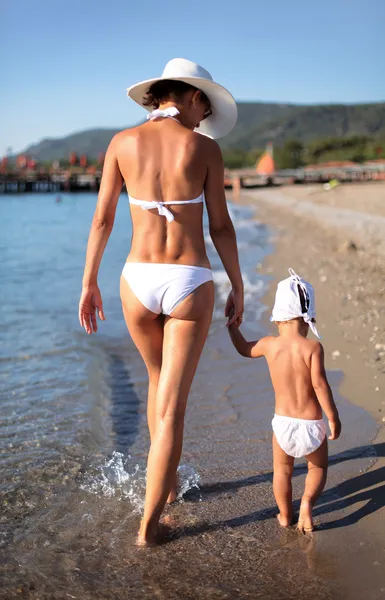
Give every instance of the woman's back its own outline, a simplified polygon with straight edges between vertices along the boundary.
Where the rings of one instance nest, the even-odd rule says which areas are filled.
[[[150,122],[122,132],[115,136],[107,150],[98,200],[88,242],[82,294],[79,305],[79,321],[89,334],[97,330],[96,307],[100,318],[104,319],[101,294],[97,281],[100,262],[114,223],[116,208],[124,179],[129,196],[133,226],[133,236],[130,254],[122,270],[121,295],[124,316],[129,332],[145,363],[149,378],[147,413],[151,444],[148,461],[145,506],[138,539],[139,544],[152,544],[157,542],[159,519],[166,501],[173,502],[176,498],[177,469],[182,449],[184,415],[189,391],[209,329],[214,305],[213,275],[206,255],[202,223],[204,197],[207,205],[210,235],[233,286],[227,304],[227,312],[232,314],[230,322],[241,323],[243,310],[243,284],[239,266],[235,234],[227,208],[224,190],[223,161],[219,147],[213,140],[193,131],[199,126],[214,139],[227,134],[235,124],[237,111],[235,101],[227,90],[213,81],[210,73],[195,63],[182,59],[174,59],[167,64],[162,77],[138,83],[128,89],[128,93],[136,102],[150,110]]]
[[[173,119],[162,118],[120,133],[116,138],[116,152],[119,168],[125,181],[129,196],[134,200],[157,202],[187,201],[197,199],[195,203],[166,205],[176,219],[171,222],[159,215],[155,205],[153,210],[142,210],[140,205],[131,204],[131,212],[133,224],[133,238],[129,261],[190,264],[209,267],[205,249],[202,225],[203,203],[198,201],[202,196],[207,176],[209,149],[215,142],[184,127]]]

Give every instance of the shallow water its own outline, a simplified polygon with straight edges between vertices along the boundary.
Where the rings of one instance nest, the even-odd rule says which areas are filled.
[[[1,409],[0,439],[2,467],[1,489],[2,518],[1,545],[4,556],[4,597],[59,598],[290,598],[294,596],[326,598],[336,593],[334,559],[291,531],[281,533],[275,524],[271,479],[270,423],[273,410],[272,392],[264,362],[241,359],[229,345],[222,314],[229,283],[206,234],[216,287],[216,306],[212,327],[191,392],[187,412],[184,450],[180,473],[180,503],[168,510],[172,528],[168,543],[149,553],[138,550],[133,544],[144,497],[145,467],[148,443],[145,415],[146,371],[126,331],[119,300],[119,275],[129,249],[131,225],[125,196],[120,198],[114,230],[103,260],[99,279],[107,319],[96,336],[87,337],[78,327],[77,310],[86,241],[96,199],[96,195],[63,195],[60,205],[49,195],[31,195],[0,198],[4,234],[0,245],[2,290]],[[268,280],[256,274],[255,266],[269,250],[267,229],[254,219],[251,209],[232,206],[246,286],[246,330],[251,337],[263,333],[261,298]],[[375,424],[365,412],[339,398],[346,435],[331,446],[332,459],[325,505],[336,497],[335,485],[344,478],[356,475],[373,461],[374,452],[369,442],[375,434]],[[299,467],[294,478],[296,498],[303,481],[303,469]],[[334,520],[321,501],[319,511],[323,523]],[[342,375],[331,373],[331,380],[336,390]]]

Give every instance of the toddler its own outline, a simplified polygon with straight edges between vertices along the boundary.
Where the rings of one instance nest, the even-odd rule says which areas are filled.
[[[275,394],[275,414],[272,421],[273,437],[273,489],[279,512],[277,516],[280,526],[287,527],[293,523],[292,489],[292,475],[295,458],[306,457],[308,468],[304,493],[301,500],[298,527],[301,531],[308,532],[313,530],[312,508],[325,486],[328,462],[328,452],[325,423],[322,417],[323,410],[328,420],[330,431],[329,440],[337,439],[342,431],[339,416],[325,372],[323,347],[319,341],[307,339],[309,327],[319,339],[315,323],[315,303],[313,287],[289,268],[290,276],[278,284],[271,320],[278,326],[278,336],[267,336],[257,341],[247,342],[235,323],[229,327],[229,333],[235,347],[242,356],[253,358],[264,357],[267,362]]]

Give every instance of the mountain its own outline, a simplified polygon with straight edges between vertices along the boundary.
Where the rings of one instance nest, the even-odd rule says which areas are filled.
[[[219,142],[223,150],[236,149],[245,151],[263,147],[268,141],[272,141],[278,146],[288,139],[295,139],[306,142],[316,139],[330,137],[343,137],[357,134],[385,139],[385,103],[378,103],[355,105],[325,105],[305,106],[289,104],[245,102],[238,102],[238,123],[229,136]],[[70,152],[74,151],[80,154],[87,154],[89,158],[96,158],[99,152],[105,151],[111,139],[120,129],[107,129],[99,128],[76,133],[59,139],[49,138],[26,148],[25,153],[39,161],[48,161],[56,159],[67,159]]]
[[[68,159],[69,153],[73,151],[79,154],[86,154],[91,158],[96,158],[99,152],[105,152],[112,138],[120,129],[101,128],[88,130],[72,134],[62,138],[46,138],[39,142],[28,147],[23,153],[39,161],[48,161],[53,160]]]
[[[241,149],[249,149],[255,146],[252,142],[251,132],[262,130],[271,123],[278,122],[284,122],[295,109],[295,105],[289,104],[263,103],[247,102],[238,102],[238,118],[236,126],[230,134],[220,142],[222,149],[228,149],[232,148]]]
[[[317,139],[331,137],[345,137],[355,135],[365,135],[376,138],[385,138],[385,103],[358,105],[323,105],[309,106],[287,105],[261,105],[253,104],[254,110],[247,129],[245,122],[245,105],[239,105],[239,122],[231,134],[224,139],[221,145],[223,149],[232,149],[249,150],[259,147],[263,147],[268,141],[272,141],[277,145],[281,145],[285,140],[296,139],[304,143]],[[279,111],[271,119],[259,120],[260,106],[274,106],[272,113],[279,107]]]

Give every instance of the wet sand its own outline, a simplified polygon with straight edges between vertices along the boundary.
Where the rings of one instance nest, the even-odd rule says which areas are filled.
[[[177,600],[272,598],[280,600],[375,599],[383,596],[379,579],[383,568],[374,526],[369,530],[366,525],[383,501],[373,486],[382,472],[368,471],[381,447],[371,445],[378,429],[372,415],[344,399],[339,392],[351,399],[341,382],[343,363],[329,362],[331,384],[336,395],[346,434],[331,447],[330,473],[326,491],[314,512],[318,529],[312,538],[299,534],[295,529],[281,530],[275,518],[276,508],[272,491],[271,420],[273,412],[273,396],[265,362],[240,358],[230,344],[222,315],[228,282],[217,257],[211,254],[217,295],[214,319],[188,402],[181,476],[185,499],[166,511],[170,527],[165,544],[149,551],[134,546],[144,497],[145,465],[149,439],[145,420],[147,379],[144,366],[124,329],[116,287],[118,278],[111,265],[104,272],[109,321],[94,338],[81,337],[74,325],[68,326],[78,366],[84,356],[88,359],[68,392],[57,392],[53,381],[38,371],[47,391],[37,390],[30,408],[41,412],[49,402],[56,404],[40,433],[36,431],[36,413],[18,415],[16,408],[24,410],[35,387],[16,388],[18,403],[7,397],[10,406],[15,405],[11,423],[3,427],[5,435],[1,505],[2,598],[55,599]],[[265,334],[270,326],[263,317],[261,301],[267,283],[276,284],[269,267],[277,259],[283,274],[282,235],[275,239],[275,224],[264,218],[260,202],[256,222],[251,209],[231,207],[237,232],[246,291],[245,333],[254,338]],[[42,353],[37,329],[30,334],[37,343],[36,363],[23,355],[23,364],[37,367],[41,362],[50,374],[58,363],[58,373],[74,372],[73,362],[51,363]],[[300,460],[294,472],[294,493],[296,510],[306,474]],[[121,269],[121,246],[126,238],[124,221],[115,233],[117,253],[109,254]],[[20,373],[20,362],[6,359],[8,380]],[[63,293],[68,313],[75,301]],[[69,279],[70,269],[65,284],[77,289],[77,279]],[[265,274],[255,269],[258,262],[264,264]],[[320,323],[328,323],[328,315],[320,315]],[[294,242],[289,225],[288,241]]]
[[[143,500],[143,473],[133,477],[135,462],[146,455],[148,438],[144,419],[138,425],[138,434],[128,450],[136,459],[123,469],[117,458],[106,479],[101,479],[75,447],[43,473],[30,471],[28,480],[22,483],[22,493],[9,509],[19,522],[5,561],[7,584],[5,598],[54,599],[78,598],[82,600],[101,599],[134,600],[267,599],[287,600],[297,598],[308,600],[361,599],[361,595],[346,595],[346,566],[341,558],[341,545],[331,541],[344,536],[347,499],[365,475],[361,475],[375,459],[370,441],[375,431],[372,420],[362,409],[353,407],[344,398],[336,398],[350,435],[333,445],[328,488],[315,510],[315,522],[319,530],[311,537],[302,535],[293,528],[284,531],[278,526],[272,488],[270,425],[273,410],[271,389],[263,361],[249,361],[238,356],[228,343],[227,333],[221,324],[214,323],[189,400],[183,461],[200,472],[199,489],[192,488],[181,502],[167,509],[169,532],[163,545],[150,550],[136,548],[134,544],[140,517],[136,500]],[[122,358],[112,370],[115,378],[124,363],[136,377],[130,393],[143,411],[145,406],[146,378],[143,366],[131,353],[125,356],[115,344],[114,353]],[[294,472],[294,499],[297,512],[306,470],[300,460]],[[122,428],[114,446],[126,452],[126,434]],[[331,383],[337,395],[341,374],[331,373]],[[126,476],[129,494],[123,496],[121,481]],[[354,485],[339,487],[340,482],[350,478]],[[125,413],[121,411],[118,428]]]
[[[270,226],[275,250],[260,267],[260,273],[270,274],[272,284],[265,299],[266,305],[271,306],[277,281],[287,276],[287,267],[291,267],[315,285],[317,308],[317,326],[323,338],[327,368],[343,370],[344,378],[339,389],[345,398],[369,412],[376,421],[378,430],[373,446],[378,456],[376,463],[370,470],[350,480],[345,477],[336,490],[337,495],[344,491],[348,497],[341,501],[342,517],[338,530],[317,533],[318,540],[338,555],[340,564],[346,572],[346,581],[349,592],[348,598],[381,598],[385,592],[385,348],[385,263],[383,251],[385,236],[384,218],[385,210],[385,184],[380,183],[341,186],[327,193],[319,186],[278,188],[243,193],[240,201],[257,207],[257,220]],[[343,422],[343,436],[349,436],[348,425]]]

